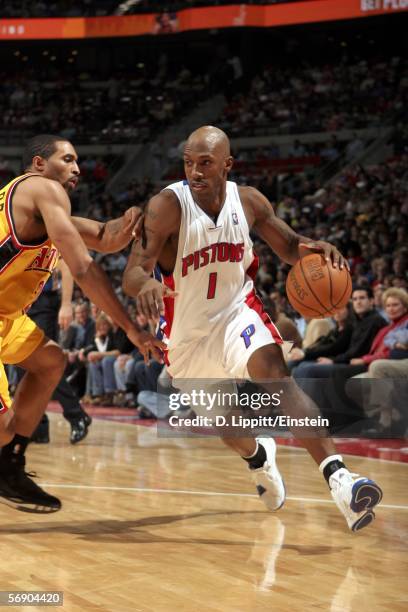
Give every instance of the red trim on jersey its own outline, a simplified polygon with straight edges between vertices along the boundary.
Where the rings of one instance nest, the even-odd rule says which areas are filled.
[[[5,413],[8,409],[8,407],[5,401],[1,395],[0,396],[0,414]]]
[[[259,315],[265,326],[270,332],[276,344],[282,344],[283,340],[276,326],[275,326],[267,312],[265,311],[263,303],[261,299],[254,288],[246,297],[245,303]],[[254,283],[259,266],[259,259],[253,250],[254,256],[252,261],[246,272],[246,273]]]
[[[268,313],[264,310],[264,306],[261,299],[256,293],[254,288],[247,296],[245,302],[249,308],[253,309],[259,315],[263,322],[265,326],[270,332],[276,344],[282,344],[283,340],[278,330],[272,321]]]
[[[10,236],[10,234],[8,234],[4,239],[1,243],[0,241],[0,248],[9,240]]]
[[[164,339],[169,339],[170,337],[171,330],[174,317],[174,297],[164,297],[163,299],[165,312],[164,313],[165,325],[161,329]],[[162,283],[173,291],[175,290],[175,284],[173,275],[168,275],[166,276],[160,272],[161,280]],[[170,366],[168,355],[168,351],[166,348],[163,352],[164,361],[166,366]]]
[[[24,175],[20,177],[12,184],[7,193],[5,208],[5,212],[10,231],[11,238],[13,243],[16,248],[27,250],[34,249],[44,246],[48,243],[49,237],[47,236],[45,240],[39,244],[32,245],[22,244],[19,240],[16,234],[12,217],[10,212],[10,208],[11,200],[15,187],[21,182],[25,180],[31,176],[42,176],[34,173],[29,173],[31,174]]]
[[[163,300],[165,308],[165,312],[164,317],[166,321],[166,325],[163,331],[166,337],[170,338],[171,329],[174,317],[174,297],[164,297]],[[162,279],[162,283],[167,287],[173,291],[175,291],[175,283],[173,275],[165,275],[161,274]]]
[[[253,251],[253,259],[250,265],[246,271],[246,273],[250,278],[254,283],[259,267],[259,259],[254,250]]]

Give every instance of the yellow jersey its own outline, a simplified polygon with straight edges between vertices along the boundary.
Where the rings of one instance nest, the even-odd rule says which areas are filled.
[[[58,261],[59,255],[58,251],[47,236],[28,244],[21,242],[16,234],[13,218],[13,195],[18,184],[36,174],[28,173],[21,176],[16,177],[0,190],[0,316],[9,319],[16,319],[24,313],[40,294],[44,285],[50,276]]]

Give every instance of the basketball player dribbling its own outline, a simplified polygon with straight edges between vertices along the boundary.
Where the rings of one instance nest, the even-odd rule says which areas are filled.
[[[153,352],[160,360],[162,343],[146,332],[139,330],[119,301],[107,277],[100,266],[90,257],[87,247],[102,252],[115,252],[128,244],[137,228],[135,224],[141,213],[137,208],[129,209],[122,218],[103,223],[71,216],[71,206],[68,194],[76,185],[80,174],[75,150],[69,142],[59,136],[41,135],[31,139],[27,144],[23,156],[24,174],[14,179],[0,191],[0,446],[0,501],[21,510],[29,512],[51,512],[61,509],[60,500],[42,490],[25,471],[25,450],[64,371],[65,357],[59,346],[47,337],[25,313],[28,308],[40,293],[58,261],[60,253],[69,268],[75,280],[88,297],[115,320],[146,358]],[[18,384],[12,405],[3,363],[20,365],[27,372]]]
[[[183,391],[183,385],[194,379],[245,379],[271,382],[262,384],[268,389],[276,379],[285,380],[285,393],[281,399],[281,410],[292,417],[319,416],[318,408],[289,376],[282,353],[282,338],[265,312],[254,291],[254,278],[258,266],[249,232],[253,229],[283,261],[293,265],[302,256],[311,251],[320,252],[336,266],[346,265],[342,256],[334,246],[322,241],[315,242],[297,234],[275,215],[269,201],[255,188],[240,186],[226,179],[233,163],[228,137],[218,128],[205,126],[192,133],[186,143],[184,153],[185,180],[168,186],[149,201],[145,214],[143,241],[134,244],[123,278],[123,288],[128,295],[136,296],[139,311],[157,322],[163,314],[166,320],[165,332],[168,337],[168,369],[176,387]],[[318,465],[330,488],[334,500],[346,519],[349,528],[355,531],[370,524],[374,518],[373,508],[381,501],[382,491],[373,481],[349,472],[324,428],[313,428],[306,437],[293,430]],[[247,461],[261,498],[269,510],[278,510],[286,499],[284,485],[275,460],[276,446],[272,437],[226,437],[222,440]]]

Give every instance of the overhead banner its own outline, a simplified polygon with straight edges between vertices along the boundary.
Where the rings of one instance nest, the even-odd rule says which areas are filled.
[[[268,27],[359,18],[408,11],[408,0],[304,0],[297,2],[275,5],[250,5],[242,4],[223,6],[185,9],[176,13],[172,12],[133,15],[86,18],[64,18],[0,19],[0,40],[47,39],[74,39],[112,37],[124,37],[144,35],[171,34],[196,30],[241,27]]]

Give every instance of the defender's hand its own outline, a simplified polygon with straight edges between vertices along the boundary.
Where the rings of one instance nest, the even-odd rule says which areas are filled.
[[[133,206],[126,211],[123,216],[123,222],[122,233],[126,235],[129,239],[129,242],[133,238],[137,241],[140,239],[142,231],[143,223],[143,213],[139,207]]]
[[[349,266],[347,261],[334,245],[324,241],[315,241],[311,242],[305,243],[300,242],[298,246],[299,254],[301,258],[311,252],[322,253],[326,261],[331,261],[334,268],[336,268],[338,265],[341,270],[345,266],[349,271]]]
[[[155,279],[151,279],[146,282],[141,290],[138,294],[136,299],[137,309],[139,313],[145,315],[146,318],[156,323],[160,320],[160,315],[164,315],[164,304],[163,297],[174,297],[178,294]]]
[[[148,364],[151,357],[160,363],[163,363],[163,352],[166,348],[166,344],[158,339],[148,332],[143,330],[139,331],[135,327],[126,333],[129,339],[139,350],[143,357],[146,364]]]

